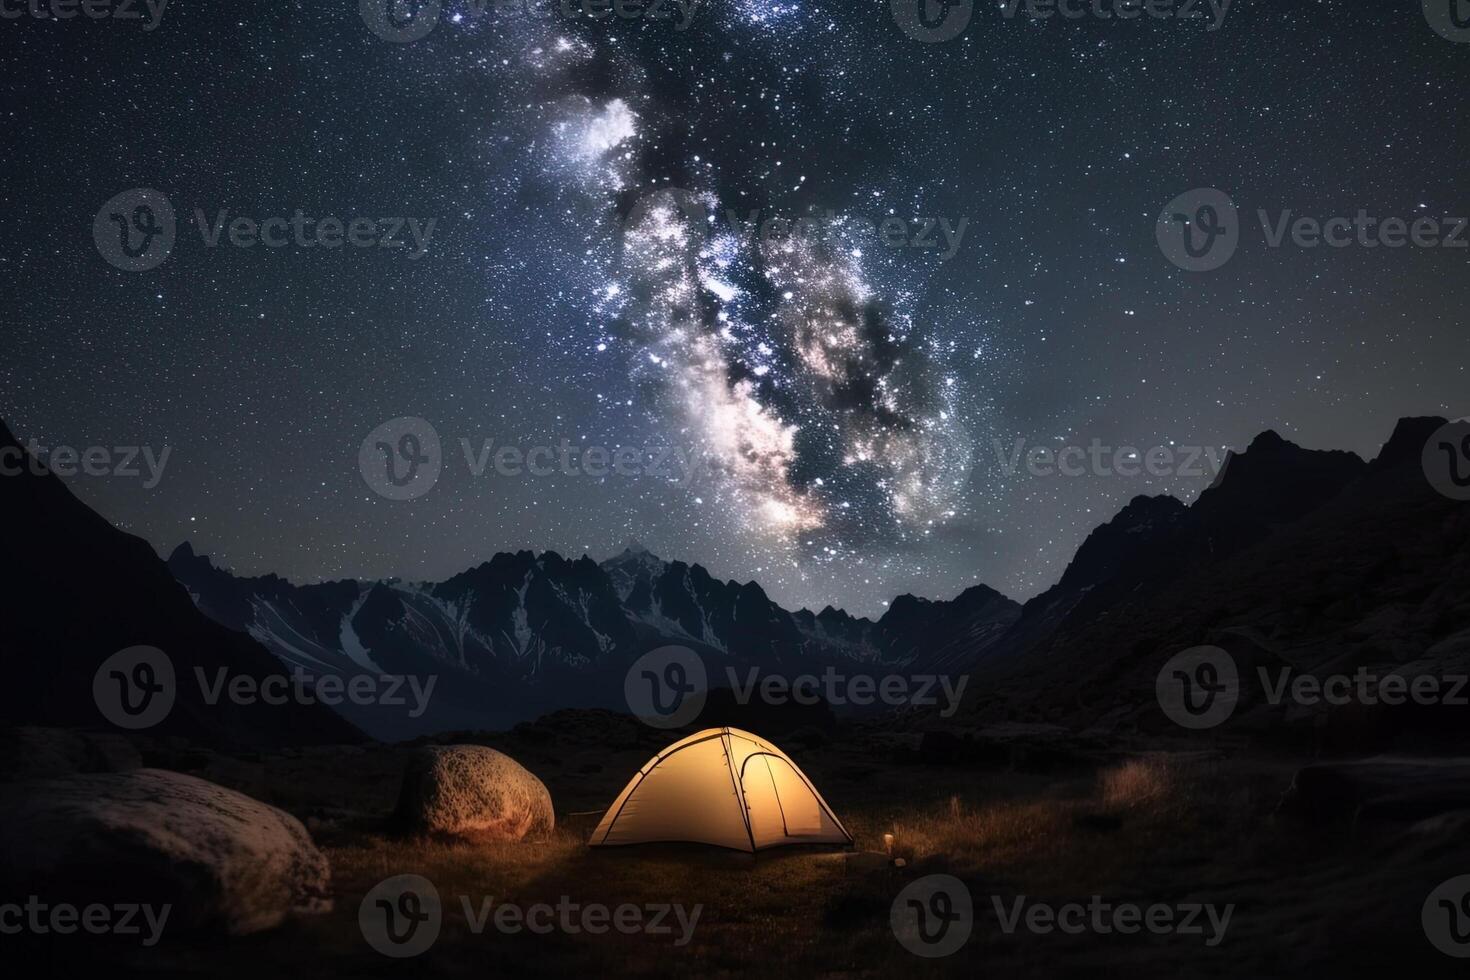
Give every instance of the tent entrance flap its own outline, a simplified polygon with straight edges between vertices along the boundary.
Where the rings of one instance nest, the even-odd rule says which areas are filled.
[[[823,832],[822,813],[815,797],[795,771],[785,760],[767,753],[761,753],[747,758],[742,779],[747,810],[750,816],[751,832],[758,847],[763,840],[778,840],[783,837],[798,838],[819,835]]]

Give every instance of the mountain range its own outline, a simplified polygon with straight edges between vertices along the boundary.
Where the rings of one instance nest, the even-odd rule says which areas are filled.
[[[932,657],[925,637],[938,629],[970,650],[982,650],[1019,617],[1020,605],[981,585],[945,602],[901,596],[877,622],[833,609],[788,611],[771,600],[758,584],[716,580],[701,565],[661,560],[634,542],[606,562],[566,558],[554,552],[501,554],[444,582],[343,581],[298,586],[275,576],[238,577],[182,544],[168,558],[168,567],[209,617],[258,641],[287,665],[313,671],[437,675],[440,679],[431,710],[411,724],[399,718],[390,730],[371,717],[353,717],[370,732],[386,737],[410,730],[502,726],[565,706],[623,708],[623,676],[631,662],[656,647],[677,644],[696,650],[722,686],[724,668],[816,674],[829,665],[854,670],[922,670]]]
[[[1248,659],[1313,671],[1367,664],[1394,669],[1470,660],[1470,508],[1435,493],[1420,468],[1420,449],[1444,419],[1404,418],[1376,458],[1301,448],[1268,430],[1229,458],[1216,482],[1189,505],[1169,496],[1139,496],[1087,537],[1056,585],[1022,605],[981,584],[948,601],[899,595],[878,620],[854,617],[838,609],[787,611],[755,584],[718,580],[699,565],[659,559],[635,543],[604,562],[531,551],[503,554],[442,582],[354,581],[294,584],[276,576],[240,577],[182,543],[163,564],[143,542],[112,529],[49,475],[0,480],[7,517],[47,555],[45,575],[16,575],[8,590],[79,638],[55,656],[55,631],[22,629],[18,653],[33,681],[50,689],[82,683],[104,653],[151,638],[191,652],[184,659],[225,660],[257,673],[273,667],[319,674],[436,677],[434,696],[422,715],[347,704],[337,709],[354,728],[383,739],[456,729],[498,728],[563,707],[623,707],[623,675],[636,658],[660,645],[683,644],[701,654],[718,686],[725,668],[818,674],[829,665],[850,674],[969,674],[978,679],[964,713],[972,721],[1025,720],[1108,728],[1147,728],[1160,722],[1151,685],[1163,659],[1194,644],[1216,643]],[[312,736],[343,733],[316,710],[291,722]],[[69,688],[54,703],[67,714],[95,714]],[[279,717],[240,715],[228,727],[279,726]]]

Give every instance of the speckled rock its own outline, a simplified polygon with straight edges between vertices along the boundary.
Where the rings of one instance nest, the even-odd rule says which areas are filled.
[[[410,760],[406,768],[398,806],[398,819],[411,830],[473,836],[486,839],[511,841],[550,834],[555,824],[551,796],[543,783],[512,758],[483,745],[429,746],[418,751]]]
[[[114,900],[172,905],[168,929],[206,929],[241,935],[276,927],[292,915],[330,910],[330,865],[296,817],[230,789],[182,773],[141,768],[128,773],[80,774],[24,784],[0,805],[0,888],[41,890],[55,901],[71,896],[82,902]]]

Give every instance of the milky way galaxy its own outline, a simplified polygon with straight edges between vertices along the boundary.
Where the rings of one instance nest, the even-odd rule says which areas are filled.
[[[940,347],[922,342],[910,316],[897,314],[864,269],[864,248],[874,245],[845,213],[782,213],[762,190],[734,189],[723,180],[719,156],[693,149],[704,144],[697,122],[679,130],[660,117],[662,103],[634,85],[616,92],[587,85],[553,101],[545,174],[565,178],[587,199],[570,211],[583,219],[597,214],[588,250],[605,256],[605,273],[586,293],[595,315],[630,348],[634,371],[665,426],[679,434],[700,475],[691,489],[713,518],[772,558],[794,567],[903,546],[957,516],[969,474],[972,446],[955,404],[955,379],[944,372]],[[628,60],[624,52],[603,52],[603,43],[552,31],[524,43],[576,55],[540,78],[543,85],[576,87],[578,64]],[[762,24],[754,5],[746,4],[745,17]],[[621,76],[644,76],[624,67]]]
[[[1238,449],[1268,427],[1302,445],[1375,454],[1399,415],[1465,415],[1464,253],[1452,249],[1270,248],[1251,223],[1226,267],[1189,273],[1160,252],[1160,210],[1197,187],[1227,193],[1243,214],[1453,216],[1467,207],[1459,94],[1470,75],[1470,48],[1435,33],[1419,4],[1234,3],[1225,21],[1032,17],[1027,6],[909,0],[701,0],[584,5],[570,0],[281,0],[267,5],[171,4],[155,30],[85,19],[5,21],[0,57],[25,86],[7,103],[0,260],[0,414],[19,437],[49,445],[169,448],[166,479],[85,478],[71,488],[106,518],[167,552],[185,540],[242,574],[443,580],[509,549],[607,557],[635,537],[655,553],[761,586],[782,605],[877,615],[896,594],[949,597],[981,581],[1022,600],[1054,584],[1088,533],[1140,494],[1196,499],[1214,473],[1035,473],[1026,460],[1076,447]],[[427,249],[242,246],[200,238],[194,214],[268,221],[296,214],[434,223]],[[99,208],[142,187],[166,196],[179,220],[173,254],[148,272],[110,265],[92,239]],[[432,425],[445,457],[433,489],[404,502],[378,495],[357,468],[365,437],[404,416]],[[504,475],[483,460],[540,447],[571,463],[544,475]],[[920,40],[898,6],[931,20],[965,9],[969,25],[949,39]],[[580,464],[617,449],[645,464],[619,473]],[[411,39],[382,36],[395,17],[422,26]]]

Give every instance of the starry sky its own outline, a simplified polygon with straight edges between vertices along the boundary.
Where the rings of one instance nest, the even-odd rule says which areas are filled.
[[[0,222],[0,418],[40,446],[169,448],[161,479],[79,474],[68,483],[104,516],[166,552],[185,539],[238,572],[312,581],[346,577],[445,578],[507,549],[608,556],[634,537],[662,557],[702,563],[720,577],[757,580],[781,604],[876,614],[897,593],[949,597],[980,581],[1022,600],[1053,584],[1086,534],[1141,492],[1195,497],[1213,473],[1039,475],[1003,466],[1018,446],[1237,447],[1269,427],[1306,446],[1375,453],[1402,414],[1466,414],[1470,249],[1269,248],[1256,215],[1470,216],[1466,91],[1470,49],[1432,31],[1418,1],[1236,0],[1217,31],[1205,20],[1035,19],[980,5],[959,37],[928,43],[907,36],[889,0],[715,0],[666,15],[599,19],[446,1],[423,38],[389,41],[350,0],[245,4],[174,0],[158,21],[0,19],[0,61],[7,67]],[[1154,233],[1165,204],[1196,187],[1224,190],[1241,211],[1238,251],[1215,271],[1185,272],[1165,257]],[[205,234],[222,220],[290,218],[324,218],[433,226],[422,248],[241,245]],[[159,191],[177,214],[176,241],[157,267],[132,272],[109,265],[93,234],[108,201],[137,187]],[[399,501],[376,492],[359,461],[368,434],[402,416],[426,420],[440,442],[439,472],[427,492]],[[638,454],[627,472],[475,473],[483,449],[563,446],[578,460],[588,447]]]

